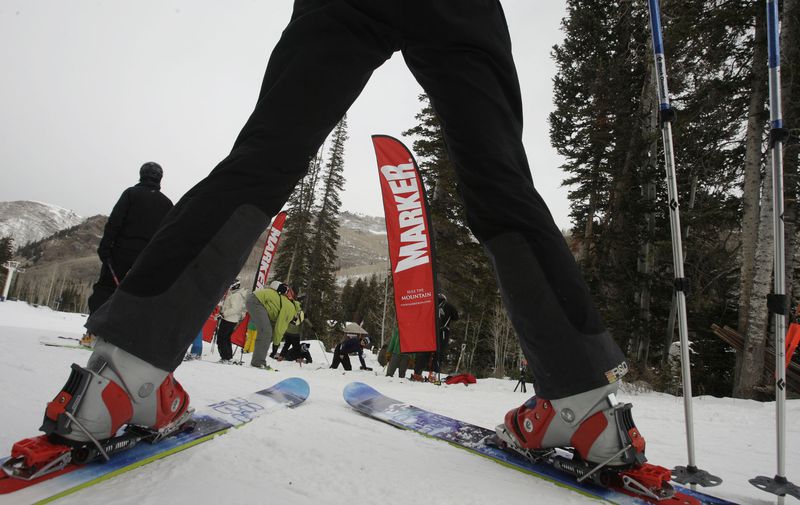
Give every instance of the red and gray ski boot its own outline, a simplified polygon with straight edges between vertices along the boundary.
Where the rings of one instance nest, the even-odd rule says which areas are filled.
[[[618,382],[606,386],[556,400],[548,400],[534,396],[517,408],[506,413],[504,424],[497,427],[497,435],[508,445],[519,452],[530,451],[534,453],[554,448],[573,447],[579,456],[585,461],[606,466],[626,466],[644,462],[645,441],[634,425],[630,411],[631,405],[618,403],[615,394],[618,388]]]
[[[671,471],[663,467],[646,463],[644,439],[634,424],[631,413],[632,404],[620,404],[616,398],[618,382],[557,400],[549,400],[534,396],[518,408],[507,412],[504,424],[497,426],[497,444],[536,462],[548,464],[563,472],[573,475],[580,482],[586,480],[661,505],[699,505],[700,501],[677,492],[670,484]]]
[[[109,343],[99,339],[85,368],[73,364],[71,374],[63,389],[47,407],[41,430],[49,435],[55,435],[66,440],[81,442],[106,439],[114,436],[123,425],[132,424],[157,432],[167,429],[184,418],[189,404],[189,396],[172,375]]]
[[[85,368],[73,363],[71,373],[61,392],[47,405],[41,430],[45,435],[20,441],[13,445],[11,458],[2,466],[5,473],[12,477],[30,480],[64,468],[69,463],[84,463],[100,458],[108,459],[110,454],[128,449],[140,441],[153,442],[185,429],[192,413],[189,407],[189,396],[172,375],[99,338]],[[122,426],[126,427],[122,434],[117,434]]]

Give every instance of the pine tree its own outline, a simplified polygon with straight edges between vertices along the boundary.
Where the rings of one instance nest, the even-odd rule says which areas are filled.
[[[570,0],[564,23],[565,41],[553,50],[559,73],[554,81],[556,110],[550,115],[552,143],[564,158],[572,210],[574,247],[597,305],[614,337],[644,373],[654,358],[664,355],[675,337],[670,223],[655,95],[652,54],[646,5],[617,0],[604,2]],[[725,360],[705,359],[704,363],[730,369],[729,354],[709,330],[711,321],[730,321],[729,301],[736,293],[735,272],[729,260],[736,249],[742,157],[742,126],[746,113],[749,42],[749,5],[726,2],[671,0],[662,3],[671,102],[678,114],[673,130],[686,274],[694,289],[689,298],[689,324],[694,344]],[[725,374],[709,373],[715,387],[718,392]]]
[[[335,315],[339,298],[335,283],[336,261],[336,249],[339,241],[338,222],[341,200],[339,195],[344,186],[344,144],[348,137],[346,117],[337,124],[332,134],[327,161],[320,177],[320,186],[321,194],[319,202],[314,209],[313,232],[309,241],[310,251],[305,308],[307,317],[320,338],[328,336],[328,320]]]
[[[0,290],[4,289],[5,284],[8,274],[8,270],[2,266],[7,262],[11,260],[13,256],[13,237],[2,237],[0,240]],[[0,295],[2,295],[2,291],[0,291]]]
[[[274,278],[281,280],[291,285],[301,292],[305,290],[308,281],[310,252],[309,243],[312,233],[313,217],[316,189],[322,161],[322,148],[318,154],[310,161],[308,171],[295,188],[288,201],[287,218],[274,267]]]

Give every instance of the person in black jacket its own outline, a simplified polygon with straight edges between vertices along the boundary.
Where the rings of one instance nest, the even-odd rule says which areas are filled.
[[[163,171],[160,165],[154,162],[146,162],[140,169],[140,182],[124,191],[113,208],[104,229],[104,233],[97,250],[98,255],[102,263],[101,272],[98,280],[93,287],[93,292],[88,301],[90,315],[109,299],[128,272],[136,259],[155,233],[163,219],[173,206],[173,202],[160,191],[160,182],[163,176]]]
[[[424,369],[430,370],[428,380],[434,381],[434,373],[439,373],[441,362],[445,359],[449,343],[449,338],[450,330],[449,325],[451,321],[458,320],[459,316],[458,310],[454,306],[448,302],[445,294],[439,293],[437,297],[438,323],[437,349],[433,352],[422,352],[416,353],[414,371],[411,377],[412,381],[423,381],[424,379],[421,374]]]
[[[348,371],[352,370],[349,354],[357,352],[361,365],[360,370],[372,371],[372,368],[366,366],[363,354],[363,349],[369,346],[370,341],[368,336],[362,336],[361,338],[357,337],[351,337],[344,340],[337,345],[334,350],[333,360],[330,368],[334,369],[338,368],[340,362],[344,369]]]

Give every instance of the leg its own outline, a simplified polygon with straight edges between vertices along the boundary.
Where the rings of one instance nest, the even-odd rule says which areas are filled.
[[[572,445],[583,460],[619,465],[642,463],[644,446],[630,419],[630,405],[620,405],[614,397],[620,376],[627,370],[622,352],[605,329],[571,253],[540,195],[535,190],[522,141],[521,97],[505,20],[499,2],[475,3],[467,10],[467,2],[431,4],[430,15],[414,27],[414,41],[409,41],[402,52],[413,73],[428,94],[441,122],[471,230],[484,246],[492,260],[504,303],[536,380],[537,396],[507,414],[497,433],[510,445],[532,450]],[[580,432],[582,440],[574,444],[573,434]]]
[[[232,353],[231,335],[236,326],[236,324],[221,318],[217,334],[217,344],[220,358],[224,360],[228,360],[232,359],[233,351]]]
[[[406,354],[399,354],[399,378],[405,378],[406,373],[408,366],[409,360],[409,356]]]
[[[340,345],[337,345],[334,350],[333,355],[332,363],[330,367],[330,368],[334,369],[338,368],[339,364],[341,361],[340,354],[341,356]]]
[[[246,303],[247,310],[256,326],[257,330],[256,340],[254,345],[253,354],[251,358],[251,366],[261,366],[266,365],[266,357],[270,346],[272,342],[272,325],[266,309],[254,295],[250,293],[247,298]]]
[[[415,356],[415,360],[414,373],[419,376],[423,371],[425,371],[430,361],[431,352],[418,352]]]
[[[198,333],[193,342],[190,351],[191,355],[199,357],[202,355],[203,345],[202,332],[198,332]]]
[[[351,371],[352,369],[351,360],[350,362],[350,357],[347,353],[343,353],[341,359],[342,364],[344,369],[347,371]]]
[[[448,20],[456,14],[448,2],[440,2],[431,9],[434,13],[418,25],[414,41],[409,42],[403,52],[407,64],[430,97],[433,106],[441,120],[449,152],[455,167],[470,226],[474,234],[484,245],[493,262],[504,302],[537,381],[537,392],[549,398],[558,398],[606,385],[616,380],[624,357],[604,327],[573,257],[542,199],[535,189],[521,139],[522,129],[521,97],[505,21],[498,4],[487,11],[459,17],[460,24],[454,27]],[[442,33],[462,43],[437,46],[431,39]]]
[[[289,196],[295,184],[306,172],[309,160],[358,95],[374,69],[384,62],[400,44],[395,33],[373,17],[381,14],[340,1],[306,0],[296,2],[295,13],[272,54],[255,110],[234,144],[232,152],[209,175],[186,194],[167,217],[113,298],[86,323],[91,332],[165,370],[173,370],[180,362],[185,349],[243,264],[255,241]]]
[[[294,360],[300,358],[301,353],[300,338],[300,334],[287,334],[284,338],[286,343],[282,352],[281,353],[284,359],[290,360]]]
[[[93,291],[88,300],[89,313],[92,314],[109,299],[116,289],[116,285],[108,266],[104,263],[101,267],[100,275],[97,281],[93,286]]]
[[[398,366],[400,359],[400,353],[394,353],[391,357],[387,366],[385,375],[388,377],[392,377]]]

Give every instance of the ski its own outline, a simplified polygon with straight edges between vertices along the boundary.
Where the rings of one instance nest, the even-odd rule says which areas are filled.
[[[0,504],[44,504],[52,501],[151,462],[200,444],[263,415],[280,408],[297,406],[309,396],[309,387],[305,380],[298,378],[288,378],[270,387],[242,397],[235,397],[198,408],[188,421],[164,438],[152,443],[142,436],[137,440],[137,431],[127,429],[113,440],[120,445],[129,444],[121,451],[109,454],[109,459],[80,464],[67,460],[61,469],[30,480],[24,480],[29,476],[19,469],[19,458],[0,457]],[[18,477],[10,476],[16,473]]]
[[[665,499],[648,499],[641,495],[633,496],[620,490],[599,485],[588,480],[579,483],[574,475],[542,461],[533,461],[516,452],[498,446],[495,431],[428,411],[385,396],[370,386],[359,382],[347,384],[343,392],[344,400],[359,413],[402,429],[447,442],[455,446],[490,459],[502,465],[507,466],[586,496],[619,505],[642,505],[656,503],[675,505],[737,505],[732,502],[673,484],[675,495]]]
[[[92,347],[85,346],[80,343],[80,338],[60,336],[43,336],[39,338],[39,343],[46,346],[79,349],[91,351]]]

